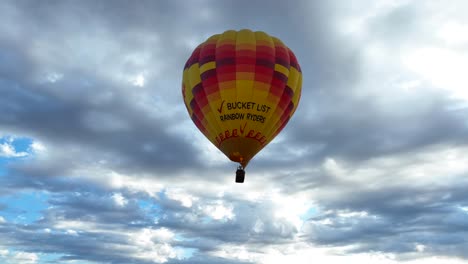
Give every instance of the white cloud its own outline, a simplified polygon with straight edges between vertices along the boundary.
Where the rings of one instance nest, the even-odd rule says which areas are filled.
[[[312,259],[314,263],[345,264],[359,264],[363,263],[382,264],[392,264],[403,263],[393,254],[375,253],[345,254],[338,248],[314,247],[316,246],[298,243],[294,246],[287,248],[269,247],[265,250],[265,254],[257,258],[257,263],[266,264],[279,264],[284,263],[309,264]],[[465,263],[465,261],[457,258],[433,257],[422,257],[418,259],[408,260],[403,261],[406,264],[460,264]]]
[[[152,197],[157,197],[157,194],[164,189],[166,182],[155,178],[150,174],[127,174],[116,171],[109,167],[106,160],[101,160],[93,164],[88,164],[84,163],[70,172],[74,177],[88,183],[118,192],[119,190],[126,189],[136,193],[141,192],[145,193]],[[187,199],[184,203],[188,203]]]
[[[39,257],[38,255],[34,253],[22,252],[17,252],[9,255],[9,260],[7,260],[7,263],[13,263],[30,264],[34,264],[38,263],[39,259]]]
[[[77,236],[78,234],[78,232],[74,230],[70,229],[67,229],[65,233],[72,236]]]
[[[165,228],[155,229],[145,228],[129,236],[136,249],[136,252],[134,256],[138,259],[141,259],[154,262],[155,263],[162,263],[166,262],[171,258],[176,258],[178,253],[170,244],[171,241],[173,241],[175,234],[169,230]]]
[[[96,223],[87,221],[69,220],[64,220],[59,218],[54,221],[53,226],[56,229],[60,229],[65,231],[63,232],[67,232],[70,230],[87,231],[98,230],[98,227]]]
[[[59,81],[64,78],[63,74],[55,72],[51,72],[46,75],[46,79],[48,82],[55,83]]]
[[[256,233],[260,233],[264,232],[264,228],[265,224],[259,219],[257,219],[253,228],[253,231]]]
[[[257,253],[255,252],[250,251],[246,246],[228,245],[222,245],[217,251],[213,252],[214,257],[215,256],[220,257],[228,259],[233,259],[243,261],[254,261],[258,259],[259,257]]]
[[[6,223],[6,221],[4,217],[0,216],[0,224],[2,224]]]
[[[131,79],[131,82],[134,86],[141,87],[145,86],[145,76],[143,74],[139,74],[137,75]]]
[[[116,193],[112,195],[112,199],[113,199],[115,204],[120,207],[123,207],[128,204],[128,200],[120,193]]]
[[[338,22],[337,30],[339,34],[360,51],[363,60],[361,66],[365,71],[359,86],[354,93],[376,89],[375,94],[381,98],[403,96],[393,87],[388,87],[392,80],[403,77],[407,79],[402,85],[406,87],[430,88],[435,87],[460,99],[468,100],[468,92],[465,88],[468,84],[468,79],[464,70],[468,65],[467,33],[468,22],[464,13],[468,10],[465,1],[454,1],[449,4],[438,2],[417,3],[413,1],[377,1],[371,4],[365,1],[348,6],[346,5],[339,9],[340,18]],[[401,26],[395,25],[401,21],[406,24]],[[424,90],[419,92],[424,95]]]
[[[421,244],[416,244],[415,247],[416,251],[419,252],[424,252],[426,247],[425,245]]]
[[[133,238],[136,244],[140,245],[144,247],[146,246],[150,246],[156,243],[166,243],[170,242],[174,239],[175,235],[173,232],[166,228],[153,229],[147,228],[145,228],[132,235]]]
[[[332,175],[336,177],[342,177],[346,175],[346,171],[342,167],[335,159],[331,158],[327,158],[323,164],[324,169]]]
[[[308,194],[302,194],[300,193],[292,195],[285,195],[278,192],[275,192],[269,197],[272,201],[274,210],[273,214],[276,218],[280,219],[284,219],[294,226],[298,230],[300,230],[304,222],[302,217],[313,205]]]
[[[340,217],[349,218],[362,218],[367,217],[369,216],[367,212],[364,211],[358,212],[340,211],[336,214]]]
[[[203,205],[202,204],[202,208],[203,212],[215,220],[229,220],[234,218],[233,207],[232,205],[226,205],[223,201],[219,200],[217,202],[216,200],[213,204]]]
[[[403,55],[403,65],[405,66],[411,71],[419,75],[424,80],[428,81],[435,86],[448,91],[450,93],[457,98],[468,100],[468,91],[466,88],[468,84],[468,77],[465,70],[468,68],[468,50],[464,51],[453,50],[435,46],[430,46],[407,51],[407,53]]]
[[[28,153],[26,152],[17,152],[15,148],[12,144],[12,142],[8,142],[7,140],[7,142],[0,144],[0,157],[10,158],[19,157],[23,157],[28,156]]]
[[[455,21],[449,21],[451,22],[447,22],[440,27],[437,32],[438,33],[437,35],[448,44],[450,45],[461,46],[467,44],[468,44],[468,35],[465,33],[468,32],[468,24],[464,23],[460,23]]]
[[[44,144],[41,144],[43,143],[37,141],[33,141],[31,145],[30,144],[30,148],[33,152],[37,153],[41,153],[46,151],[47,149]]]
[[[166,190],[166,194],[169,199],[174,200],[180,202],[182,206],[187,207],[192,207],[193,203],[198,200],[198,198],[190,194],[186,191],[182,189],[178,188],[170,188]]]

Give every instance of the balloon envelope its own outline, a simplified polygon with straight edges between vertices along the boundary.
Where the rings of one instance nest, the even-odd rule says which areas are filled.
[[[231,30],[212,36],[198,46],[186,62],[183,73],[182,94],[189,114],[198,129],[219,149],[230,159],[235,162],[239,162],[243,167],[284,128],[295,111],[300,100],[302,80],[301,69],[293,52],[278,39],[260,31],[255,32],[245,29],[238,31]]]

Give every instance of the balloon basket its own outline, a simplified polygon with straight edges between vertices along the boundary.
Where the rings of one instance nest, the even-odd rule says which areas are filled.
[[[243,167],[241,166],[239,166],[236,172],[236,176],[235,181],[237,183],[243,183],[245,178],[245,171]]]

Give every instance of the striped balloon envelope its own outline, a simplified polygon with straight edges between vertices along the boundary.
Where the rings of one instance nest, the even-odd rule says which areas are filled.
[[[230,30],[212,36],[195,48],[185,65],[183,73],[182,92],[184,101],[191,118],[200,131],[220,150],[232,161],[237,162],[245,168],[251,159],[263,148],[284,128],[297,108],[301,96],[302,76],[300,67],[294,53],[280,40],[263,32],[244,29],[239,31]]]

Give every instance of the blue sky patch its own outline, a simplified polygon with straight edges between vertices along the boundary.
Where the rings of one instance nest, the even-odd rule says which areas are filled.
[[[0,197],[0,204],[2,204],[0,212],[0,216],[4,217],[6,221],[11,222],[18,224],[29,224],[35,222],[41,218],[41,211],[47,208],[48,204],[47,202],[49,195],[44,192],[25,192],[23,193],[18,193],[10,196]]]
[[[312,217],[317,214],[318,210],[314,207],[312,207],[308,209],[305,213],[300,216],[300,218],[304,221],[306,221]]]
[[[32,139],[24,137],[20,137],[18,138],[10,136],[0,137],[0,177],[7,174],[7,168],[8,163],[16,161],[29,155],[31,151],[31,145],[34,141]],[[9,155],[10,150],[13,151],[13,155]]]
[[[34,141],[30,138],[24,137],[18,137],[7,136],[0,138],[0,145],[6,144],[11,145],[14,149],[16,153],[23,153],[21,152],[27,153],[31,151],[31,145]]]

